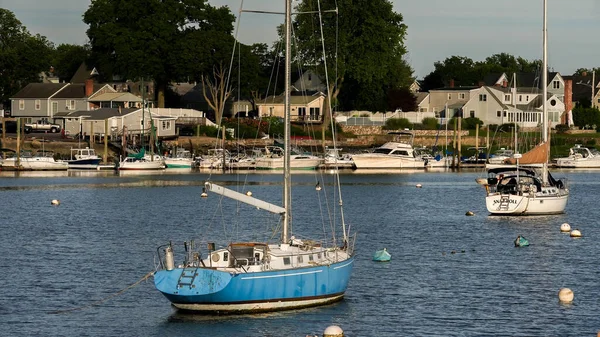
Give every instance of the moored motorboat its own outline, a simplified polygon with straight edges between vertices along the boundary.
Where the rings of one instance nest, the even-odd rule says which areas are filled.
[[[600,152],[595,148],[585,147],[580,144],[576,144],[574,147],[570,148],[569,152],[569,156],[565,157],[557,158],[555,162],[556,167],[563,168],[600,168]]]
[[[95,152],[95,150],[88,147],[82,148],[71,149],[71,159],[67,161],[69,169],[98,169],[102,158],[98,156]]]
[[[55,160],[52,152],[39,152],[33,155],[31,151],[22,151],[19,156],[8,157],[4,159],[0,159],[0,168],[3,170],[16,170],[39,171],[51,171],[68,170],[68,165],[67,161]]]
[[[357,169],[394,169],[417,168],[425,168],[425,161],[417,156],[414,150],[413,145],[414,134],[410,132],[394,132],[390,133],[394,138],[393,141],[387,142],[381,146],[373,150],[373,152],[356,154],[352,156],[354,163]]]

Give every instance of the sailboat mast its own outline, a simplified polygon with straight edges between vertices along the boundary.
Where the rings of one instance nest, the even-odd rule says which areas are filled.
[[[548,125],[547,102],[547,58],[547,0],[543,0],[543,49],[542,72],[543,105],[542,122],[542,138],[543,142],[548,142]],[[544,184],[548,182],[548,169],[547,165],[548,159],[547,157],[543,167],[543,173],[542,175]],[[547,156],[549,156],[549,152],[548,150]]]
[[[290,99],[291,67],[291,20],[292,0],[285,0],[285,71],[285,83],[284,104],[285,108],[284,115],[284,181],[283,198],[285,211],[283,220],[282,243],[287,243],[289,234],[291,202],[291,184],[290,161],[290,139],[291,135],[290,124],[290,112],[291,108]]]
[[[142,98],[142,123],[141,138],[141,142],[142,148],[145,152],[145,141],[144,139],[145,135],[144,131],[145,127],[145,89],[143,76],[141,80]]]

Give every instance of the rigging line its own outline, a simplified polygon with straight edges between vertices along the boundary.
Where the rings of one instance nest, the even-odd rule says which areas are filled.
[[[334,149],[337,149],[336,132],[334,123],[334,119],[332,115],[331,103],[332,97],[329,81],[328,73],[327,60],[327,56],[325,48],[325,44],[323,30],[323,25],[320,0],[317,1],[319,13],[319,22],[320,28],[321,42],[323,54],[323,59],[325,72],[325,76],[327,88],[327,94],[328,112],[331,116],[330,117],[330,123],[332,131],[332,142]],[[336,170],[335,178],[337,182],[340,212],[341,219],[343,231],[343,237],[345,243],[348,239],[345,224],[343,206],[343,202],[341,192],[340,180],[339,175],[339,171]],[[336,6],[336,14],[338,9]]]
[[[134,283],[108,296],[104,298],[91,303],[87,305],[74,308],[67,309],[61,310],[51,311],[50,314],[60,314],[74,311],[81,310],[95,306],[96,306],[110,299],[122,294],[128,290],[133,288],[137,286],[142,282],[146,280],[154,275],[154,270],[145,275],[140,279]]]

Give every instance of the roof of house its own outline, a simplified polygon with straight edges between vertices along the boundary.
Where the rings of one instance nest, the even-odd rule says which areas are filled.
[[[49,98],[53,95],[58,91],[68,85],[67,83],[30,83],[10,98],[36,98],[38,99]]]
[[[427,92],[417,92],[415,96],[416,96],[416,103],[419,104],[423,102],[429,95],[429,93]]]
[[[98,102],[103,101],[126,102],[142,102],[141,98],[128,92],[114,92],[109,93],[104,93],[90,98],[89,101]]]
[[[69,112],[61,112],[54,115],[54,117],[73,118],[78,118],[84,116],[88,119],[98,120],[102,120],[116,116],[123,116],[142,109],[138,108],[121,108],[123,109],[115,108],[101,108],[94,110],[81,110]]]
[[[313,95],[290,95],[290,105],[301,105],[310,103],[322,97],[322,94],[318,93]],[[275,105],[284,104],[284,95],[277,96],[270,96],[261,102],[257,103],[257,105]]]
[[[89,66],[84,62],[83,62],[73,76],[70,81],[70,83],[85,83],[85,80],[92,78],[95,76],[99,75],[99,74],[95,67],[91,66]]]
[[[56,94],[53,98],[73,98],[78,99],[87,97],[85,94],[85,84],[76,83],[78,84],[71,84]],[[106,85],[104,84],[100,84],[94,83],[92,91],[93,93],[98,91]]]
[[[468,91],[479,88],[479,86],[457,86],[455,87],[446,87],[438,88],[430,90],[430,92],[433,91]]]

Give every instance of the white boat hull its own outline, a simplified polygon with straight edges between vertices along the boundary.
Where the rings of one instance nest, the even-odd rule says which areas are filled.
[[[13,170],[32,170],[39,171],[62,170],[68,170],[68,162],[56,161],[52,158],[44,157],[35,157],[31,158],[20,158],[20,167],[16,166],[16,158],[8,158],[0,161],[0,166],[2,169]]]
[[[119,170],[160,170],[165,168],[164,162],[160,161],[140,161],[136,162],[121,162],[119,166]]]
[[[541,193],[518,195],[504,195],[497,193],[486,196],[486,205],[488,212],[494,215],[539,215],[562,214],[566,207],[568,199],[568,194],[552,195],[545,195]]]
[[[600,168],[600,158],[594,158],[593,160],[579,159],[564,158],[559,158],[556,162],[556,167],[563,168]]]
[[[317,157],[311,156],[294,156],[292,155],[290,159],[290,168],[298,170],[300,169],[304,169],[308,170],[312,169],[316,169],[323,161],[322,159]],[[284,166],[284,158],[280,157],[274,158],[265,157],[263,158],[258,158],[256,161],[256,169],[277,170],[282,170]]]
[[[353,156],[353,160],[357,169],[392,169],[415,168],[425,168],[425,162],[421,159],[406,157],[395,157],[386,155],[374,154],[358,154]]]

